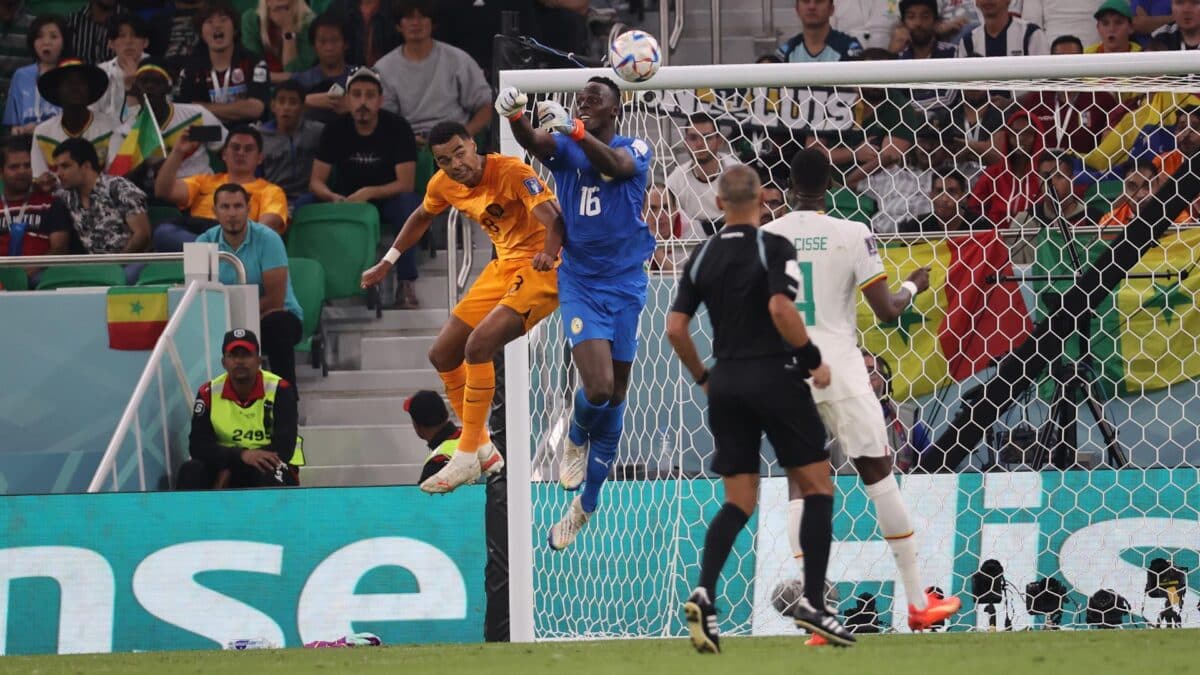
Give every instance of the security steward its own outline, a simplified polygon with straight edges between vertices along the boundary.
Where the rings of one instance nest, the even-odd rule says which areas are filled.
[[[302,441],[298,435],[298,399],[295,388],[286,380],[263,369],[258,337],[250,330],[236,329],[225,333],[222,346],[224,374],[201,386],[195,401],[189,441],[191,459],[183,464],[178,473],[177,488],[187,490],[291,486],[298,485],[298,468],[304,464]]]
[[[449,412],[440,394],[430,390],[420,390],[404,401],[404,410],[409,413],[416,435],[427,443],[430,453],[423,466],[419,483],[423,482],[429,477],[437,473],[457,450],[461,429],[450,420]]]
[[[720,653],[715,607],[718,578],[736,538],[756,508],[760,474],[761,440],[764,432],[789,480],[805,497],[805,506],[799,535],[805,552],[805,594],[792,613],[796,625],[841,646],[853,644],[854,638],[825,605],[823,594],[832,535],[833,488],[828,454],[824,447],[826,434],[806,380],[810,376],[815,387],[829,386],[830,370],[808,337],[806,326],[795,304],[801,277],[793,245],[782,237],[759,230],[761,186],[757,172],[743,164],[727,168],[718,179],[718,205],[724,213],[726,225],[692,253],[685,265],[667,321],[667,338],[688,372],[708,397],[707,419],[716,444],[711,469],[723,477],[725,502],[707,529],[697,586],[683,606],[691,639],[698,652]],[[702,302],[706,307],[712,329],[715,364],[710,372],[701,360],[690,334],[690,323]]]

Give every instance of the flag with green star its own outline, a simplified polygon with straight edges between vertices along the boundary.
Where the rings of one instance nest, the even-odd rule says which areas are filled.
[[[152,349],[165,328],[168,320],[169,310],[167,288],[163,286],[146,286],[142,287],[111,287],[107,293],[107,320],[110,348],[121,350],[147,350]]]

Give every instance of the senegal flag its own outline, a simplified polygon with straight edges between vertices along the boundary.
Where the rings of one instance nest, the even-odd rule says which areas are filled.
[[[163,142],[150,106],[144,104],[112,161],[108,171],[111,175],[124,176],[157,152],[162,156]]]
[[[919,266],[930,266],[930,290],[920,295],[895,322],[880,323],[864,298],[860,298],[857,314],[863,346],[884,358],[893,369],[893,397],[899,400],[928,394],[952,381],[960,381],[984,369],[992,359],[1004,355],[1023,342],[1032,329],[1028,309],[1016,282],[994,283],[987,277],[1013,274],[1007,245],[995,230],[988,230],[927,243],[882,247],[879,252],[893,288]]]
[[[120,350],[151,350],[168,323],[168,296],[166,286],[146,286],[142,287],[110,287],[107,293],[107,320],[110,348]]]

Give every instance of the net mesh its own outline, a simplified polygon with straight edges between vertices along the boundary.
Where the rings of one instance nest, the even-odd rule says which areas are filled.
[[[535,629],[537,638],[682,635],[678,604],[695,582],[706,525],[722,504],[722,490],[707,469],[714,443],[704,422],[704,399],[672,353],[663,333],[679,267],[693,247],[722,224],[714,199],[716,167],[738,160],[758,167],[766,185],[787,190],[787,160],[798,147],[823,147],[835,165],[835,184],[825,200],[829,215],[861,221],[874,229],[892,290],[917,267],[929,266],[932,285],[894,322],[880,322],[860,297],[857,311],[861,346],[874,355],[873,383],[885,407],[903,493],[916,529],[923,582],[965,601],[947,630],[1125,624],[1200,625],[1195,603],[1181,599],[1198,568],[1198,398],[1200,311],[1197,307],[1199,231],[1187,206],[1157,219],[1145,251],[1120,264],[1109,252],[1153,210],[1186,191],[1191,158],[1200,148],[1199,84],[1191,76],[922,83],[872,87],[645,90],[626,94],[620,133],[648,140],[655,152],[646,220],[658,239],[629,391],[624,436],[598,511],[571,548],[557,553],[545,545],[546,532],[565,512],[573,496],[557,487],[557,468],[576,382],[557,313],[529,334]],[[720,605],[724,633],[771,634],[795,631],[779,609],[798,593],[799,576],[785,537],[786,487],[765,438],[761,506],[724,567]],[[838,493],[830,568],[831,598],[845,619],[863,631],[906,630],[906,603],[893,558],[876,525],[873,506],[832,438]],[[702,311],[691,326],[703,358],[709,355],[710,328]],[[1003,387],[981,388],[1005,361],[1021,365]],[[780,192],[765,192],[764,219],[785,212]],[[1113,271],[1110,291],[1085,272],[1096,263]],[[574,92],[548,94],[573,110]],[[1032,339],[1053,348],[1021,351]],[[1088,290],[1083,306],[1070,301]]]

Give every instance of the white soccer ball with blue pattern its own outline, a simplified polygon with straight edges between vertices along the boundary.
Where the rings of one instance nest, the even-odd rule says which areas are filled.
[[[631,30],[618,35],[609,45],[609,62],[613,70],[621,79],[631,82],[640,82],[651,78],[658,70],[661,65],[661,53],[659,44],[653,36],[641,30]]]

